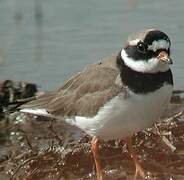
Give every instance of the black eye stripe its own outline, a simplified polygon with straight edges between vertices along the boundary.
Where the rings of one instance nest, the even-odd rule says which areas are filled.
[[[149,50],[147,49],[144,53],[139,50],[138,49],[137,45],[131,46],[133,45],[129,45],[124,48],[124,49],[128,56],[129,57],[133,58],[136,61],[141,60],[145,60],[145,61],[158,56],[158,54],[162,51],[166,51],[170,56],[170,49],[160,49],[155,52],[151,50]]]
[[[137,45],[133,46],[130,45],[124,48],[124,49],[129,57],[133,58],[135,61],[138,60],[147,60],[153,57],[153,54],[154,52],[147,50],[143,53],[142,51],[138,50],[138,49]]]
[[[144,53],[145,54],[147,50],[148,46],[142,42],[139,42],[137,46],[137,50],[141,53]]]

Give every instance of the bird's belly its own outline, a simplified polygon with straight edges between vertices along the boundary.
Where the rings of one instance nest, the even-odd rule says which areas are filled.
[[[149,127],[160,117],[168,103],[172,93],[172,86],[166,85],[161,88],[155,92],[144,95],[139,95],[132,93],[126,99],[120,95],[114,98],[109,102],[102,108],[100,110],[96,116],[91,118],[80,119],[84,117],[77,119],[76,120],[77,125],[89,134],[93,136],[97,136],[101,138],[106,140],[111,139],[122,138]]]

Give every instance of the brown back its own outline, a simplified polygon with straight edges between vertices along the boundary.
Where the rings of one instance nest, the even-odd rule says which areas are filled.
[[[100,62],[87,67],[81,72],[71,78],[60,88],[56,91],[47,93],[45,95],[41,96],[36,100],[29,103],[23,105],[23,108],[31,108],[29,107],[36,108],[44,108],[50,113],[57,116],[76,116],[74,115],[83,116],[94,116],[98,112],[99,108],[103,106],[104,104],[115,96],[122,91],[121,84],[117,83],[119,71],[116,66],[116,55],[109,58],[106,58]]]

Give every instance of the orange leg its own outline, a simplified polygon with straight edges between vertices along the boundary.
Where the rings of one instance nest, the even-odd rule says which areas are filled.
[[[99,154],[98,139],[95,137],[94,136],[91,142],[92,147],[91,145],[91,147],[93,155],[95,162],[97,177],[98,180],[103,180],[103,175],[101,163]]]
[[[138,160],[138,158],[135,151],[132,146],[132,139],[133,138],[129,137],[125,139],[127,140],[126,141],[128,148],[129,151],[135,164],[136,172],[135,170],[134,180],[136,180],[138,176],[140,176],[144,178],[145,178],[145,173]]]

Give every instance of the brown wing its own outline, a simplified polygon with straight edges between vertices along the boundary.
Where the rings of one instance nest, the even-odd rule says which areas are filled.
[[[72,116],[76,115],[83,116],[92,116],[96,114],[101,106],[103,106],[107,101],[111,99],[115,96],[122,91],[121,86],[115,83],[119,72],[116,66],[116,56],[112,56],[111,58],[107,58],[96,64],[91,65],[86,68],[80,73],[68,80],[60,89],[55,92],[50,93],[38,98],[38,99],[23,106],[26,107],[35,107],[44,108],[50,113],[58,116]]]

